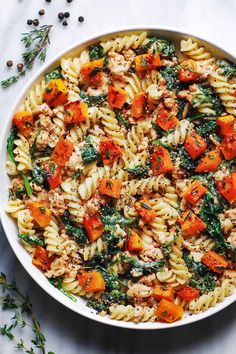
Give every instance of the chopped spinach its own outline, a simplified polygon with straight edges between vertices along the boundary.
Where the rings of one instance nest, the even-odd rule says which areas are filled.
[[[148,161],[144,166],[142,165],[138,165],[131,169],[132,168],[128,168],[127,171],[130,174],[136,178],[140,179],[148,177],[150,169],[150,161]]]
[[[130,129],[132,125],[130,124],[128,120],[125,119],[122,115],[120,111],[116,111],[116,119],[123,125],[128,129]]]
[[[144,262],[137,259],[137,258],[125,255],[121,255],[121,261],[126,264],[128,265],[130,270],[133,270],[139,273],[145,274],[149,274],[155,271],[158,271],[164,266],[165,262],[164,260],[151,262]]]
[[[45,74],[45,82],[48,83],[51,81],[49,80],[59,79],[63,77],[61,73],[62,69],[61,66],[58,66],[58,67]]]
[[[7,148],[8,154],[12,162],[16,163],[13,150],[14,148],[14,142],[16,138],[17,134],[17,130],[18,131],[16,127],[14,127],[12,128],[7,140]]]
[[[90,300],[87,302],[87,306],[91,308],[92,308],[98,312],[105,311],[107,312],[112,304],[118,304],[127,305],[128,303],[129,298],[127,294],[124,292],[117,290],[113,290],[110,292],[105,292],[103,293],[101,298],[97,300]]]
[[[150,49],[153,47],[153,51],[155,51],[155,50],[163,55],[163,56],[168,57],[172,56],[175,52],[175,47],[173,43],[169,41],[162,39],[160,39],[156,37],[151,37],[148,42],[145,46],[141,47],[136,51],[138,54],[145,53]]]
[[[197,85],[200,92],[199,96],[193,96],[193,106],[196,107],[197,107],[203,103],[210,103],[212,104],[212,108],[215,112],[216,115],[219,115],[223,113],[224,111],[224,109],[220,98],[214,91],[210,86],[205,83]],[[194,104],[195,102],[195,106]]]
[[[70,293],[66,291],[62,288],[62,279],[59,277],[55,278],[53,278],[49,279],[50,284],[51,284],[59,290],[66,296],[72,300],[72,301],[77,302],[77,300],[75,296],[74,296]]]
[[[35,246],[33,245],[38,245],[44,247],[45,245],[45,244],[44,240],[37,237],[35,237],[31,235],[27,235],[19,234],[18,237],[23,240],[29,244]]]
[[[92,61],[95,60],[102,58],[104,55],[104,51],[103,47],[99,44],[96,44],[89,47],[89,56]]]
[[[107,254],[110,255],[114,255],[118,253],[120,249],[119,248],[118,246],[117,246],[120,241],[120,238],[113,232],[105,232],[102,236],[103,241],[105,241],[107,245]]]
[[[154,141],[153,144],[158,145],[163,147],[169,151],[172,151],[173,149],[173,148],[170,144],[162,142],[162,141],[158,139],[159,140]]]
[[[177,90],[179,91],[182,87],[178,77],[178,70],[180,69],[180,65],[178,65],[171,67],[167,67],[161,70],[160,71],[161,74],[166,81],[168,90]]]
[[[38,137],[41,131],[41,129],[39,126],[35,135],[34,140],[31,146],[30,145],[30,150],[31,160],[34,161],[34,157],[36,145]]]
[[[178,110],[177,117],[180,119],[184,119],[184,115],[183,115],[187,102],[183,99],[177,98]]]
[[[223,60],[217,60],[217,65],[221,67],[223,71],[222,70],[222,75],[227,77],[230,78],[234,76],[236,76],[236,64],[228,62],[229,61]]]
[[[45,170],[41,167],[37,165],[36,164],[33,168],[32,173],[32,182],[38,184],[38,185],[42,185],[44,182],[46,178],[46,174]]]
[[[26,193],[29,197],[30,196],[34,193],[33,192],[30,185],[29,181],[27,177],[24,173],[21,173],[22,179],[25,187]]]
[[[187,152],[186,151],[183,146],[182,146],[173,151],[171,151],[170,154],[173,161],[176,161],[176,158],[179,157],[180,159],[180,166],[185,170],[189,172],[194,170],[196,166],[197,162],[191,159]]]
[[[66,231],[70,236],[73,239],[79,244],[84,243],[87,241],[87,236],[84,228],[79,226],[75,226],[70,222],[71,223],[67,223],[66,227]]]
[[[183,257],[185,262],[187,266],[193,273],[193,275],[190,280],[190,285],[196,288],[203,294],[208,292],[214,290],[216,283],[215,275],[202,263],[200,262],[196,262],[188,255],[190,255],[188,251],[184,251],[183,253]]]
[[[207,229],[208,234],[216,241],[216,248],[219,252],[223,253],[226,250],[231,250],[231,248],[230,244],[226,241],[221,229],[221,224],[219,219],[217,215],[221,212],[222,212],[222,206],[218,204],[215,204],[214,198],[212,194],[208,192],[205,196],[204,199],[203,204],[200,210],[200,215],[201,219],[205,222]]]
[[[86,94],[85,92],[81,90],[80,95],[81,98],[84,103],[85,101],[88,105],[89,106],[94,106],[99,105],[103,102],[107,100],[107,94],[103,94],[95,96],[91,96]]]
[[[89,136],[88,138],[87,136],[86,143],[85,147],[81,148],[81,154],[84,165],[85,164],[92,162],[98,159],[98,153],[96,149],[94,147]]]
[[[126,225],[130,225],[135,223],[137,222],[136,218],[126,218],[121,215],[115,208],[108,205],[105,206],[101,208],[101,216],[103,224],[104,224],[107,226],[115,226],[116,224],[120,224],[122,228],[123,227]]]

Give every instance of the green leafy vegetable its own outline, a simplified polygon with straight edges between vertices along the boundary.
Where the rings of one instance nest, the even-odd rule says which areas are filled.
[[[222,206],[215,204],[214,198],[212,194],[207,192],[204,198],[203,204],[200,210],[200,216],[201,218],[205,223],[207,227],[207,231],[210,236],[216,241],[217,249],[219,252],[223,252],[228,249],[232,249],[231,248],[230,244],[226,241],[223,234],[221,230],[221,224],[219,219],[217,215],[222,211]]]
[[[196,288],[203,294],[208,292],[214,290],[214,289],[216,285],[216,280],[214,275],[204,264],[200,262],[195,262],[191,257],[190,259],[189,252],[184,250],[183,257],[187,266],[193,273],[193,275],[190,280],[190,285]]]
[[[45,244],[44,240],[41,239],[37,237],[35,237],[31,235],[27,235],[19,234],[18,237],[26,242],[31,245],[38,245],[44,247],[45,245]]]
[[[25,188],[27,195],[30,196],[34,193],[33,192],[30,185],[29,181],[27,177],[24,173],[21,173],[21,174]]]
[[[196,126],[196,130],[200,135],[205,136],[205,134],[210,133],[212,133],[216,127],[216,121],[212,120],[204,120],[204,121],[200,123],[200,124]]]
[[[162,39],[160,39],[156,37],[152,37],[146,45],[142,47],[135,51],[139,54],[144,53],[145,53],[150,49],[152,48],[154,53],[156,51],[160,53],[164,56],[166,57],[170,57],[175,51],[175,47],[174,44],[169,41]]]
[[[38,184],[38,185],[42,185],[44,182],[46,178],[46,174],[45,170],[41,167],[37,165],[35,165],[32,171],[32,182]]]
[[[90,96],[88,95],[83,91],[81,89],[80,96],[83,102],[86,102],[90,107],[93,106],[99,105],[105,101],[107,100],[107,94],[103,94],[95,96]]]
[[[198,107],[203,103],[210,103],[212,104],[212,108],[215,112],[216,115],[219,115],[223,113],[224,111],[224,109],[221,101],[219,97],[209,85],[203,83],[198,85],[198,88],[200,92],[194,95],[192,103],[194,107]]]
[[[223,69],[222,74],[222,75],[227,77],[228,78],[232,78],[230,77],[236,76],[236,65],[225,60],[217,60],[217,65],[221,67]]]
[[[123,125],[128,129],[130,129],[132,125],[130,124],[128,120],[125,119],[122,115],[120,111],[117,111],[116,114],[116,119]]]
[[[34,161],[34,157],[36,145],[38,137],[41,131],[41,129],[42,128],[38,127],[37,132],[36,132],[34,140],[31,146],[30,145],[30,150],[31,160]]]
[[[59,66],[45,74],[45,82],[48,83],[52,80],[57,79],[63,78],[62,73],[61,74],[62,69],[61,66]]]
[[[139,273],[146,274],[153,273],[151,272],[158,271],[164,266],[165,262],[164,260],[155,262],[143,262],[134,257],[123,255],[121,255],[121,261],[126,264],[130,267],[130,270],[133,270]]]
[[[71,225],[71,223],[68,223],[66,226],[66,230],[67,232],[73,240],[74,239],[78,244],[85,243],[87,240],[87,236],[85,231],[84,228],[77,226]]]
[[[71,293],[70,293],[66,291],[62,288],[62,280],[59,276],[58,278],[53,278],[49,279],[50,284],[51,284],[59,290],[66,296],[72,300],[72,301],[77,302],[76,296],[75,298]]]
[[[18,131],[16,127],[14,127],[12,128],[7,140],[7,148],[8,154],[12,162],[16,163],[13,150],[14,150],[14,142],[16,138],[17,134],[17,130]]]
[[[101,210],[101,215],[102,221],[105,225],[110,226],[116,226],[114,225],[119,224],[122,226],[134,224],[137,220],[134,218],[129,218],[129,219],[122,216],[115,208],[108,205],[105,205]]]
[[[168,90],[180,90],[182,86],[181,85],[178,78],[178,70],[181,68],[180,65],[178,65],[171,67],[167,67],[161,70],[160,71],[161,74],[166,81]]]
[[[84,163],[86,164],[94,161],[98,159],[98,153],[96,149],[94,147],[91,141],[90,137],[87,137],[86,142],[86,146],[82,148],[81,149],[81,154],[83,162]]]
[[[95,44],[97,45],[93,45],[89,47],[89,54],[90,60],[96,60],[101,58],[105,55],[103,54],[104,50],[103,47],[99,44]]]
[[[140,165],[136,166],[133,168],[128,168],[127,171],[128,173],[137,178],[140,179],[148,177],[150,169],[150,162],[147,162],[144,166]]]

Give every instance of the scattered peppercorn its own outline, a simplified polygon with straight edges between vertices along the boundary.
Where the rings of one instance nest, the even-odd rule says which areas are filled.
[[[74,0],[67,0],[68,3],[70,3]]]
[[[18,63],[20,64],[17,64],[17,68],[19,72],[20,71],[22,70],[24,65],[22,63]]]
[[[9,67],[13,66],[13,61],[12,60],[8,60],[6,63],[7,67]]]
[[[58,12],[58,17],[60,20],[64,19],[64,13],[60,12],[59,14]]]
[[[45,14],[45,10],[44,9],[40,9],[38,13],[41,17],[42,16]]]
[[[64,15],[65,18],[69,18],[70,17],[70,13],[69,12],[65,12]]]
[[[33,22],[34,26],[38,26],[39,24],[39,20],[38,19],[34,19]]]
[[[66,20],[65,20],[62,22],[63,26],[68,26],[68,24]]]
[[[44,0],[49,3],[52,1],[50,0]]]
[[[84,17],[83,16],[79,16],[78,19],[79,22],[84,22]]]
[[[28,25],[32,25],[33,21],[30,19],[28,19],[27,22]]]

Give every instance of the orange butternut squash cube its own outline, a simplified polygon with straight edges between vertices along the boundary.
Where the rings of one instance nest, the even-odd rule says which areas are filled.
[[[88,111],[88,107],[87,103],[80,101],[74,101],[76,102],[71,102],[64,106],[66,114],[65,117],[65,123],[70,124],[74,123],[75,124],[86,121],[86,118],[87,120],[89,116]]]
[[[174,167],[174,166],[169,153],[167,149],[166,149],[161,146],[156,146],[153,153],[151,155],[151,168],[154,175],[159,175],[163,173],[167,173],[173,171]]]
[[[191,131],[191,133],[188,133],[184,144],[184,147],[187,152],[192,159],[194,160],[200,156],[206,149],[207,145],[206,141],[195,131]]]
[[[183,308],[179,305],[175,304],[172,302],[165,299],[161,299],[160,303],[158,305],[156,310],[156,314],[159,320],[165,322],[170,323],[174,322],[178,320],[183,316],[184,312]]]
[[[217,149],[207,152],[203,157],[202,157],[195,170],[195,171],[200,173],[203,172],[212,172],[217,170],[222,161],[220,151]]]
[[[144,244],[142,240],[137,233],[130,229],[129,228],[130,233],[127,237],[126,245],[126,249],[131,252],[139,252],[143,250],[144,248]]]
[[[206,229],[206,226],[204,222],[195,214],[190,210],[186,210],[182,215],[180,222],[182,233],[184,237],[186,237],[197,236],[198,234]]]
[[[204,265],[205,264],[208,268],[214,272],[219,274],[223,273],[226,268],[227,268],[228,264],[227,260],[222,256],[213,251],[208,251],[202,256],[201,261]]]
[[[236,131],[235,133],[229,134],[226,135],[220,145],[220,147],[225,159],[228,160],[234,159],[236,156]]]
[[[159,53],[154,53],[156,54],[145,54],[139,55],[135,57],[135,67],[137,72],[139,73],[143,73],[147,71],[148,70],[152,70],[157,68],[161,66],[162,64],[162,62]]]
[[[192,204],[194,204],[206,193],[207,189],[197,180],[195,180],[185,191],[183,194],[185,200]]]
[[[49,225],[51,218],[51,210],[45,207],[45,205],[38,203],[34,202],[30,202],[32,203],[29,203],[29,209],[34,219],[39,225],[39,226],[44,228]]]
[[[33,117],[31,113],[27,111],[22,111],[16,113],[13,118],[13,123],[18,129],[20,133],[26,137],[28,137],[32,131],[34,126],[34,124]]]
[[[121,109],[125,103],[128,96],[127,92],[123,89],[116,87],[110,85],[108,88],[108,102],[110,105],[110,106],[114,108]]]
[[[93,271],[91,272],[80,271],[77,275],[77,278],[84,291],[89,293],[90,292],[97,292],[104,291],[105,289],[105,282],[103,277],[100,272]]]
[[[54,79],[49,82],[49,83],[46,88],[43,97],[44,101],[51,107],[55,107],[61,105],[63,105],[67,103],[67,99],[68,91],[62,79]]]
[[[236,120],[234,116],[232,115],[228,115],[226,116],[222,116],[217,119],[217,124],[220,128],[220,133],[225,136],[225,135],[234,133],[235,131],[235,126]]]
[[[101,71],[103,70],[104,64],[104,58],[103,58],[92,61],[90,61],[86,63],[81,66],[81,74],[83,78],[84,81],[89,85],[94,85],[95,87],[99,86],[102,82],[102,75]]]
[[[131,105],[131,111],[130,109],[131,116],[138,119],[143,117],[145,112],[145,107],[147,99],[147,96],[145,92],[142,92],[135,94],[133,101]]]
[[[135,208],[138,212],[144,222],[149,223],[156,217],[156,215],[155,211],[154,211],[146,198],[142,198],[134,204]]]
[[[89,240],[90,242],[94,242],[96,240],[100,237],[101,237],[104,231],[104,226],[102,222],[98,216],[94,215],[86,215],[83,220],[83,224],[88,235]]]
[[[223,180],[217,181],[217,187],[219,191],[226,200],[230,203],[234,203],[236,200],[236,172],[234,172],[223,178]]]
[[[154,298],[158,300],[165,299],[171,301],[173,301],[174,297],[174,291],[172,287],[167,285],[159,285],[155,286],[153,294]]]
[[[114,198],[119,198],[120,196],[121,188],[122,184],[122,180],[118,179],[106,178],[102,178],[100,182],[99,189],[100,193],[110,196]]]

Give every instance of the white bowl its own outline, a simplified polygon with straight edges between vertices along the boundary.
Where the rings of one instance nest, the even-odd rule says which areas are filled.
[[[78,55],[84,48],[101,40],[105,40],[113,36],[119,35],[123,33],[148,31],[148,34],[157,35],[161,38],[172,40],[179,48],[180,39],[186,39],[190,37],[201,43],[215,55],[220,58],[226,58],[236,63],[236,60],[230,53],[214,44],[194,35],[185,33],[176,29],[170,28],[163,28],[143,26],[133,28],[119,29],[115,31],[103,33],[95,37],[90,37],[78,42],[62,51],[44,65],[38,72],[33,75],[31,79],[21,92],[14,105],[8,117],[4,117],[4,125],[1,132],[0,141],[1,148],[0,153],[0,212],[1,221],[8,240],[15,254],[25,269],[38,284],[42,288],[55,299],[70,309],[86,317],[96,321],[111,325],[125,328],[140,329],[161,329],[175,327],[188,324],[200,320],[220,311],[236,300],[236,292],[229,297],[225,298],[223,302],[218,304],[214,307],[209,309],[205,312],[195,315],[188,316],[178,321],[171,324],[167,324],[158,322],[150,323],[139,323],[137,324],[130,322],[119,321],[97,315],[95,311],[86,306],[86,302],[82,299],[78,299],[76,303],[68,298],[52,285],[48,281],[42,272],[32,265],[32,261],[30,256],[18,241],[18,234],[16,225],[13,219],[5,213],[4,209],[8,200],[8,189],[10,180],[6,172],[5,164],[6,158],[6,142],[11,126],[12,117],[16,111],[27,92],[35,82],[40,81],[45,72],[58,65],[61,57],[68,57]]]

